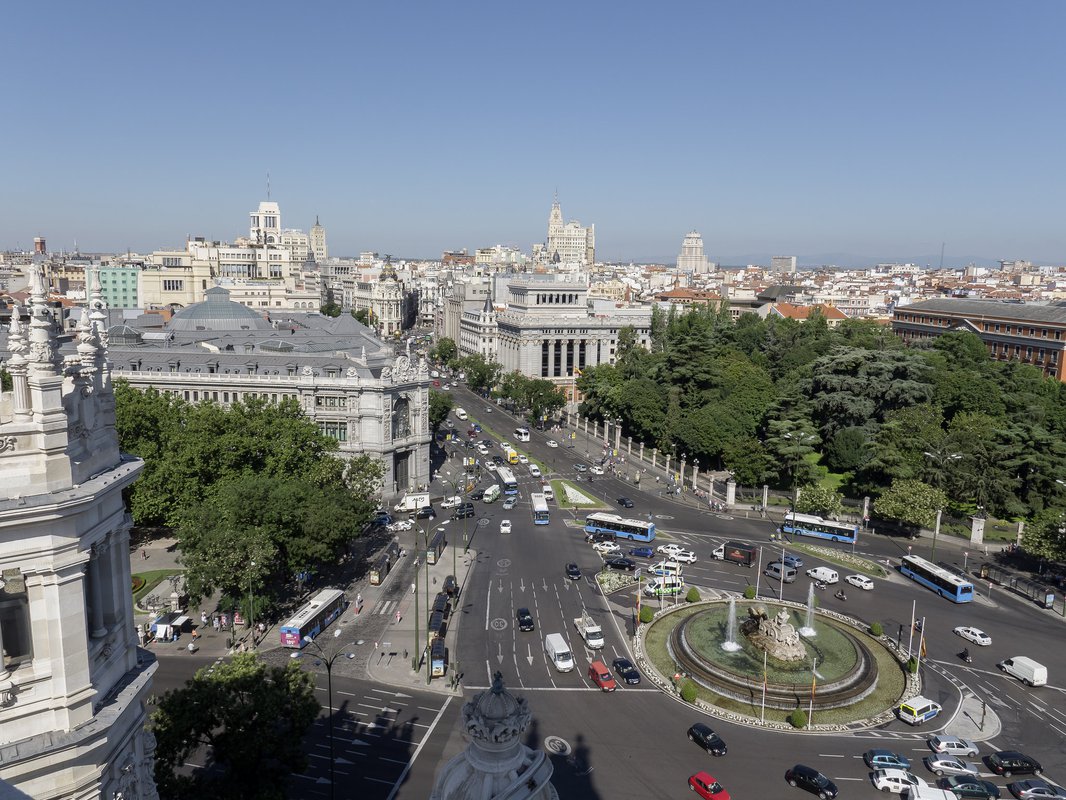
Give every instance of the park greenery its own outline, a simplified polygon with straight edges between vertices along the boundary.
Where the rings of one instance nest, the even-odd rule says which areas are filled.
[[[120,381],[115,386],[117,428],[121,449],[146,461],[141,478],[127,490],[126,498],[136,525],[168,527],[176,531],[189,594],[194,603],[220,589],[225,608],[248,602],[249,594],[257,599],[256,613],[287,595],[297,575],[314,572],[337,561],[361,531],[373,512],[382,477],[381,464],[364,455],[346,462],[336,455],[336,442],[322,434],[293,399],[275,403],[253,398],[224,407],[213,402],[189,403],[173,395],[152,390],[139,391]]]
[[[435,433],[445,421],[451,411],[455,407],[455,403],[451,395],[443,391],[430,390],[429,395],[429,420],[431,431]]]
[[[180,689],[166,691],[150,719],[156,740],[155,779],[161,800],[195,797],[205,800],[280,800],[287,796],[286,785],[290,774],[302,772],[308,764],[302,740],[321,709],[315,696],[313,676],[291,661],[283,667],[269,667],[253,653],[237,653],[229,660],[201,670]],[[210,755],[205,768],[189,772],[185,766],[192,757],[202,758],[201,748]]]
[[[1028,364],[993,361],[977,335],[953,330],[920,346],[906,347],[884,324],[850,319],[833,328],[817,313],[805,322],[746,314],[733,321],[727,307],[702,306],[683,313],[653,311],[650,350],[636,346],[632,331],[620,331],[617,363],[586,368],[576,382],[584,397],[581,413],[599,421],[621,420],[624,433],[658,451],[709,468],[730,470],[742,486],[770,486],[789,493],[801,487],[800,509],[832,515],[840,511],[837,492],[821,489],[830,474],[845,497],[874,497],[874,516],[910,528],[932,526],[938,508],[956,516],[992,514],[1004,519],[1026,519],[1026,549],[1048,557],[1066,557],[1066,482],[1066,387]]]

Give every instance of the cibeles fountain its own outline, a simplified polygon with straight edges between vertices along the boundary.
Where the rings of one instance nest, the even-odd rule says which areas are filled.
[[[712,602],[676,623],[666,642],[673,661],[694,681],[721,696],[759,707],[765,698],[765,707],[790,710],[800,704],[817,710],[852,705],[876,690],[878,679],[878,663],[870,648],[879,646],[840,620],[816,612],[810,595],[806,608],[797,604],[747,601]],[[738,615],[745,619],[738,625]]]

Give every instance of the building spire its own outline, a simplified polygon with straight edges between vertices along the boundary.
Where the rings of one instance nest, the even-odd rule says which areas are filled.
[[[55,321],[47,300],[47,293],[41,264],[32,264],[30,268],[31,287],[30,308],[31,317],[29,335],[29,364],[31,373],[40,376],[56,376],[59,357],[55,333]]]

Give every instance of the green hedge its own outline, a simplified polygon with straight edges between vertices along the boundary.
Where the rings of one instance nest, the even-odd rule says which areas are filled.
[[[754,599],[756,595],[756,591],[755,587],[749,585],[745,588],[744,593],[744,597],[749,600]]]
[[[870,626],[869,630],[871,635],[876,637],[880,637],[884,634],[883,625],[879,622],[873,622]]]
[[[685,679],[681,682],[680,689],[680,695],[685,702],[690,703],[694,703],[697,697],[697,689],[695,684],[690,679]]]
[[[701,601],[701,596],[699,591],[697,587],[693,586],[689,590],[686,596],[686,602],[691,603],[695,603]]]
[[[639,621],[643,624],[647,624],[651,622],[654,617],[654,611],[649,605],[642,605],[639,615]]]
[[[803,709],[797,708],[789,715],[788,720],[793,727],[797,729],[804,729],[807,725],[807,714]]]

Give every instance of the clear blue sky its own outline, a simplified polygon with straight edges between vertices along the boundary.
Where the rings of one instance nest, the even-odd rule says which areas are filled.
[[[935,261],[946,241],[946,261],[1018,257],[1042,263],[1066,263],[1066,72],[1062,51],[1066,2],[1001,0],[668,2],[265,2],[103,3],[10,3],[3,10],[3,121],[0,134],[0,248],[31,247],[34,235],[45,235],[51,249],[116,250],[181,246],[187,234],[230,239],[247,230],[247,215],[264,196],[267,171],[286,226],[308,229],[319,214],[336,256],[365,250],[436,258],[443,249],[543,242],[553,193],[557,188],[565,217],[595,224],[601,259],[674,260],[686,231],[701,230],[709,257],[731,263],[771,254]]]

